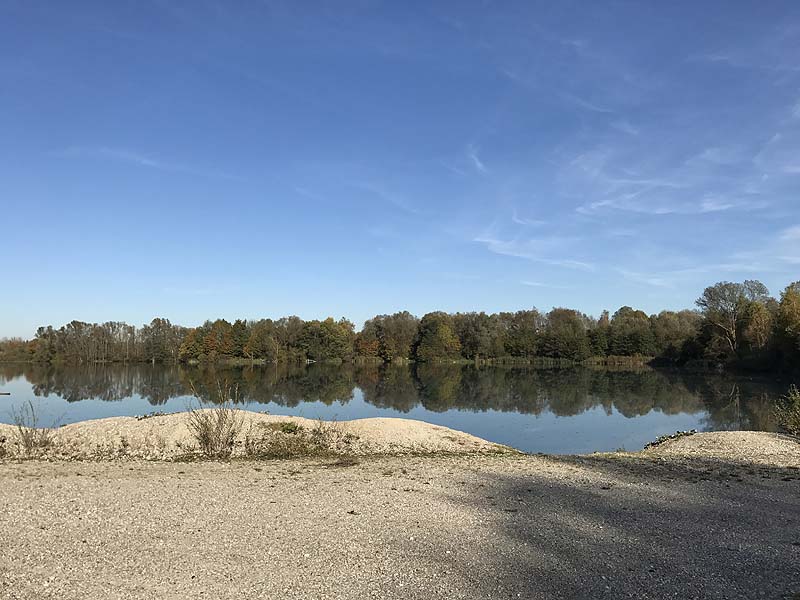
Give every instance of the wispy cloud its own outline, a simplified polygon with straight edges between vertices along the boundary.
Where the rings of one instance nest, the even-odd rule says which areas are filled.
[[[713,198],[705,198],[700,201],[699,210],[700,213],[720,212],[732,209],[736,207],[736,204],[719,199]]]
[[[709,63],[723,65],[730,68],[756,70],[779,72],[777,73],[787,72],[791,73],[800,72],[800,67],[796,64],[782,60],[771,60],[765,53],[757,52],[751,49],[734,52],[719,52],[695,55],[689,57],[689,60]]]
[[[483,174],[488,172],[487,168],[480,158],[478,154],[478,148],[473,144],[469,144],[466,149],[467,155],[473,166],[477,171]]]
[[[635,127],[628,121],[624,119],[619,119],[621,120],[616,120],[610,123],[610,126],[615,129],[626,134],[634,136],[639,135],[640,131],[639,129]]]
[[[525,218],[519,216],[515,208],[512,213],[512,222],[520,225],[527,226],[542,226],[547,224],[547,221],[537,219]]]
[[[563,93],[562,98],[568,102],[586,110],[599,113],[610,114],[614,112],[613,110],[590,101],[570,93]]]
[[[617,268],[614,270],[626,279],[634,282],[656,287],[671,287],[671,283],[664,277],[653,274],[648,274],[637,272],[622,268]]]
[[[172,286],[161,289],[163,293],[171,295],[188,296],[204,296],[213,295],[219,293],[219,290],[212,288],[198,288],[170,287]]]
[[[444,161],[438,161],[444,168],[453,173],[462,177],[467,175],[467,172],[463,170]]]
[[[765,241],[757,247],[749,250],[729,251],[722,261],[710,262],[672,268],[655,268],[647,271],[622,265],[613,267],[613,271],[629,281],[648,286],[662,288],[684,289],[695,284],[701,285],[718,279],[762,277],[766,274],[788,273],[792,278],[800,261],[800,225],[794,225],[765,236]],[[685,263],[686,259],[678,259]]]
[[[325,196],[324,196],[306,188],[301,186],[293,186],[292,189],[298,194],[313,201],[318,202],[322,202],[326,200]]]
[[[446,271],[440,275],[446,279],[457,281],[477,281],[482,279],[481,275]]]
[[[553,237],[524,240],[502,240],[486,236],[478,236],[472,240],[485,245],[488,251],[496,254],[515,257],[553,266],[590,271],[594,269],[594,265],[588,262],[567,257],[553,256],[555,250],[563,249],[570,244],[573,240],[566,238]]]
[[[767,140],[753,158],[753,164],[765,173],[775,175],[794,175],[800,172],[800,164],[797,157],[800,152],[800,132],[795,128],[777,132]]]
[[[571,289],[567,286],[557,285],[536,281],[527,280],[523,280],[518,283],[525,286],[541,288],[560,289]]]
[[[391,205],[400,210],[409,214],[418,215],[423,214],[423,211],[412,205],[402,196],[387,189],[383,186],[377,183],[369,181],[348,181],[344,183],[351,187],[370,193],[382,201]]]
[[[562,167],[560,177],[573,190],[576,197],[589,197],[574,209],[581,215],[591,215],[608,211],[621,211],[653,216],[676,215],[696,215],[734,210],[749,211],[761,209],[767,206],[767,197],[761,193],[764,177],[745,158],[745,152],[737,146],[708,148],[681,162],[676,160],[659,167],[652,157],[632,158],[630,150],[618,151],[619,158],[611,148],[600,148],[582,153],[570,160]],[[719,168],[742,164],[742,169],[720,172]]]
[[[102,146],[71,146],[56,154],[69,158],[88,158],[108,160],[129,164],[135,166],[167,172],[180,173],[205,177],[242,181],[242,177],[211,169],[205,169],[169,162],[154,158],[150,155],[127,149]]]
[[[739,146],[715,146],[707,148],[695,157],[689,158],[689,163],[693,160],[703,161],[717,165],[730,165],[749,160],[746,150]]]
[[[732,274],[762,274],[766,271],[760,263],[744,260],[746,261],[699,265],[693,267],[643,272],[622,267],[614,267],[614,271],[618,273],[627,280],[644,285],[662,288],[683,288],[695,281],[716,277],[723,278],[728,277]]]

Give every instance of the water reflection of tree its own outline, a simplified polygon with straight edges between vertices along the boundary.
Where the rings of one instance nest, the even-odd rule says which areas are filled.
[[[25,367],[30,365],[28,365],[13,363],[0,363],[0,385],[4,385],[14,379],[24,376],[25,371]]]
[[[362,391],[365,402],[380,408],[390,409],[406,413],[420,404],[420,397],[412,370],[408,365],[391,364],[363,365],[356,370],[355,376],[357,385]]]
[[[657,411],[668,414],[705,412],[704,429],[772,429],[771,406],[789,384],[722,375],[696,375],[678,371],[585,369],[537,369],[529,367],[482,367],[441,364],[399,365],[274,365],[247,367],[138,365],[103,365],[61,366],[35,365],[0,365],[0,382],[25,376],[37,396],[58,395],[70,403],[90,398],[116,402],[137,395],[157,406],[172,398],[191,395],[194,388],[203,402],[221,402],[220,387],[235,391],[240,403],[272,403],[295,408],[304,402],[317,401],[328,404],[351,401],[357,386],[368,404],[405,413],[420,405],[436,413],[453,409],[481,412],[490,410],[538,415],[547,410],[558,416],[573,416],[592,409],[615,410],[629,418]]]
[[[463,369],[457,365],[443,364],[432,364],[425,363],[415,366],[413,374],[416,384],[421,404],[428,410],[436,412],[441,412],[458,407],[459,395],[461,388]]]
[[[708,414],[704,420],[704,430],[775,430],[775,425],[772,409],[777,398],[785,392],[781,383],[741,377],[735,379],[719,376],[689,377],[691,391],[701,397]]]
[[[220,403],[226,395],[241,403],[275,403],[288,407],[295,407],[304,402],[318,401],[328,405],[338,401],[344,403],[352,399],[355,385],[351,366],[321,365],[310,368],[298,365],[268,365],[264,367],[198,367],[183,369],[181,373],[185,388],[194,389],[201,400],[207,403]]]

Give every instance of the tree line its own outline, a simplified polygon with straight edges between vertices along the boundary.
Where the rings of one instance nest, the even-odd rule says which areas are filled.
[[[353,323],[344,318],[306,321],[294,316],[277,319],[208,321],[199,327],[187,328],[158,317],[140,329],[122,322],[90,323],[74,321],[57,329],[51,326],[40,327],[32,340],[13,339],[0,341],[0,361],[91,363],[120,362],[216,362],[222,360],[280,362],[373,360],[380,362],[406,361],[427,362],[452,361],[520,361],[553,360],[572,362],[612,360],[616,357],[638,357],[676,364],[731,364],[752,369],[797,368],[800,364],[800,281],[789,285],[776,300],[759,281],[749,280],[742,283],[720,282],[703,290],[695,310],[665,311],[650,315],[625,305],[612,314],[606,311],[596,318],[568,308],[555,308],[545,313],[534,309],[489,314],[482,312],[458,313],[432,312],[418,318],[406,311],[370,318],[357,333]]]

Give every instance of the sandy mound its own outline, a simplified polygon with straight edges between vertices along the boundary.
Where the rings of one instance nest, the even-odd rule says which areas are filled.
[[[643,451],[645,455],[674,456],[689,458],[706,458],[746,463],[767,464],[784,467],[800,467],[800,443],[796,438],[767,432],[735,431],[733,432],[709,432],[680,437]]]
[[[395,418],[374,418],[337,422],[325,422],[296,417],[275,416],[245,411],[236,411],[243,421],[234,445],[233,456],[247,456],[257,452],[272,454],[276,457],[325,453],[347,455],[430,453],[452,453],[457,454],[499,452],[514,452],[508,448],[459,431],[414,420]],[[143,418],[119,417],[85,421],[67,425],[54,431],[49,446],[35,451],[35,455],[55,458],[84,459],[140,458],[170,460],[199,454],[196,436],[190,428],[188,413],[174,413]],[[0,453],[13,458],[24,454],[16,427],[0,424]],[[199,411],[211,415],[211,410]]]

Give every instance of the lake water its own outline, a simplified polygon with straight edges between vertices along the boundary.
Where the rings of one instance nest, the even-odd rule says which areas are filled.
[[[219,387],[229,387],[243,407],[272,414],[343,420],[370,417],[400,417],[416,419],[457,429],[529,452],[579,453],[620,449],[637,450],[660,435],[682,430],[772,430],[771,404],[788,389],[790,381],[722,375],[702,375],[660,370],[552,369],[442,365],[369,365],[219,368],[149,365],[99,365],[63,367],[0,364],[0,391],[10,392],[12,396],[0,396],[0,422],[11,423],[13,408],[31,399],[44,426],[104,417],[182,411],[194,403],[193,390],[206,402],[219,402]]]

